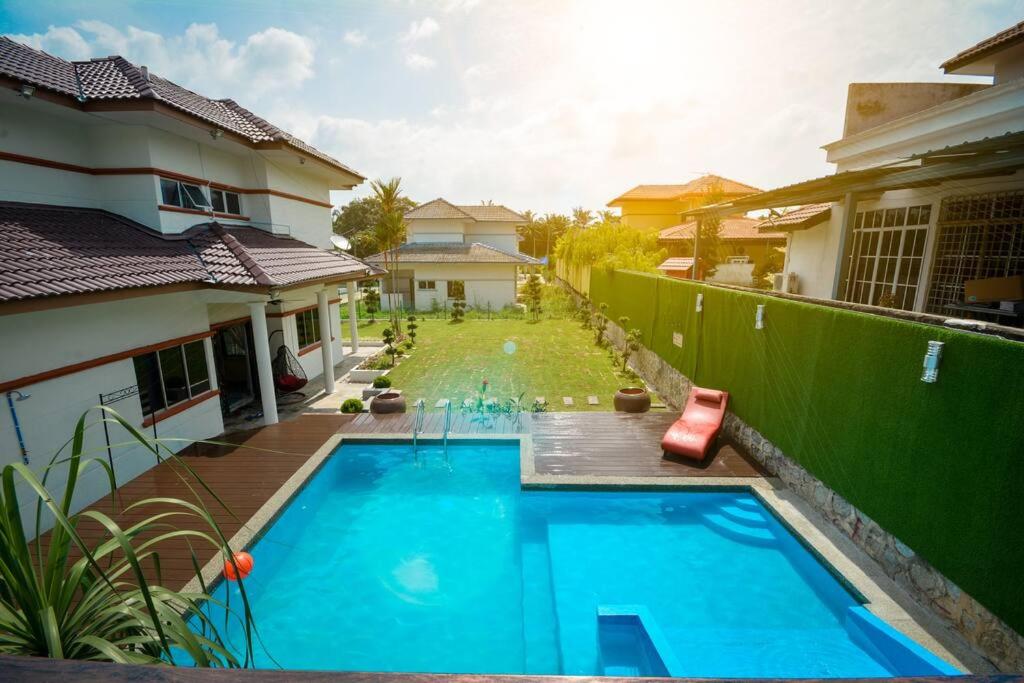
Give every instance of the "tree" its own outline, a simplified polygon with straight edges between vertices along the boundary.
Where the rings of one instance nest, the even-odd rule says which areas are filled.
[[[522,239],[522,243],[524,248],[520,250],[532,256],[536,256],[536,249],[538,228],[537,217],[535,213],[529,209],[520,213],[526,219],[526,223],[517,227],[517,233]]]
[[[608,307],[608,303],[601,302],[595,315],[595,320],[594,324],[595,330],[595,342],[598,347],[604,347],[604,335],[606,332],[608,321],[607,313]]]
[[[699,263],[695,262],[694,267],[702,280],[714,274],[716,269],[721,260],[720,254],[721,242],[720,235],[722,228],[721,220],[718,214],[705,214],[700,219],[699,252],[697,256]],[[706,206],[721,202],[724,198],[724,191],[720,183],[716,181],[707,187],[702,198],[701,205]],[[696,242],[693,247],[696,252],[698,248]]]
[[[352,244],[351,254],[362,257],[378,253],[382,250],[377,241],[376,234],[376,227],[381,214],[380,201],[375,195],[351,200],[348,204],[333,211],[333,231],[348,238]],[[400,208],[403,215],[418,204],[405,196],[400,199]]]
[[[622,353],[622,372],[626,372],[629,358],[637,351],[641,348],[641,333],[639,329],[633,328],[627,334]]]
[[[541,234],[544,238],[545,242],[544,254],[550,262],[550,257],[552,252],[551,248],[553,244],[557,244],[558,239],[571,228],[572,223],[569,217],[561,214],[546,214],[540,223]]]
[[[556,259],[576,267],[588,266],[600,268],[634,270],[644,272],[657,272],[657,266],[666,259],[667,251],[658,246],[658,229],[641,230],[617,223],[602,222],[585,229],[572,227],[559,238],[554,251]]]
[[[406,327],[408,335],[413,345],[415,345],[415,340],[417,335],[416,331],[418,327],[416,315],[410,315],[407,319],[407,323]]]
[[[452,308],[451,319],[451,323],[459,323],[463,322],[465,311],[465,301],[458,299],[453,302]]]
[[[392,328],[388,327],[382,330],[382,339],[386,345],[385,352],[386,355],[390,356],[392,368],[394,367],[398,353],[397,347],[395,346],[396,336]]]
[[[613,210],[606,209],[597,211],[597,221],[600,223],[620,223],[621,217]]]
[[[380,294],[376,288],[372,288],[367,290],[364,297],[364,301],[367,311],[370,316],[370,322],[375,323],[375,313],[379,311],[380,307]]]
[[[380,205],[380,213],[375,228],[375,236],[384,256],[384,268],[390,271],[391,281],[391,290],[388,294],[389,313],[393,330],[397,337],[401,335],[401,322],[396,302],[397,278],[396,272],[399,264],[399,248],[404,241],[407,227],[402,209],[405,199],[402,194],[400,177],[394,177],[386,181],[380,179],[374,180],[371,184],[374,194]]]
[[[580,228],[586,228],[593,222],[594,218],[593,212],[582,207],[574,207],[572,210],[572,226]]]
[[[524,296],[526,300],[528,309],[534,322],[539,321],[542,310],[541,306],[543,293],[539,276],[536,274],[530,274],[524,289]]]

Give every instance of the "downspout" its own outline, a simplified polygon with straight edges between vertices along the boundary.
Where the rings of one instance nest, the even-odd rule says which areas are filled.
[[[6,398],[21,453],[23,464],[29,465],[29,457],[24,438],[14,404],[13,395],[17,394],[17,399],[19,402],[28,399],[32,395],[23,394],[19,391],[14,390],[6,392]]]

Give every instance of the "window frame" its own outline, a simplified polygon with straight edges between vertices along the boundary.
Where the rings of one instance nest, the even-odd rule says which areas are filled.
[[[299,311],[294,314],[296,329],[296,337],[299,351],[309,348],[322,341],[319,322],[319,309],[316,307],[310,309]],[[307,318],[312,330],[311,332],[307,332],[306,324]]]
[[[239,216],[243,215],[241,206],[242,206],[240,193],[224,189],[211,187],[210,190],[210,202],[213,209],[216,213]],[[234,199],[235,207],[230,206],[230,199]],[[220,203],[220,209],[217,205],[219,197]]]
[[[449,300],[465,300],[465,280],[448,280],[446,283],[446,295]],[[453,295],[453,285],[458,285],[457,289],[461,289],[461,297],[457,293]]]
[[[209,393],[212,389],[211,375],[205,345],[205,338],[171,345],[132,357],[137,384],[140,388],[140,405],[144,416],[158,416],[165,411]],[[162,354],[177,352],[184,379],[184,397],[172,402],[169,398]],[[204,373],[202,378],[197,377],[193,380],[189,367],[189,357],[186,352],[186,347],[199,348],[199,354],[192,357],[201,359]],[[139,372],[140,359],[148,359],[152,372],[147,374],[147,391],[150,405],[149,410],[143,402],[142,395],[143,382]],[[160,403],[158,408],[152,409],[153,388],[150,381],[154,381],[159,392]]]
[[[932,211],[932,203],[878,208],[857,211],[846,257],[846,279],[841,300],[862,305],[881,305],[882,297],[887,294],[896,299],[891,307],[900,310],[915,311],[918,305],[924,279],[928,235]],[[905,274],[906,281],[900,281]]]
[[[214,211],[211,199],[200,185],[162,176],[160,176],[159,181],[161,205],[172,206],[183,209],[199,211]],[[169,198],[165,183],[174,185],[174,195]],[[196,202],[196,194],[205,201],[201,205]]]
[[[436,291],[436,280],[417,280],[417,291]],[[423,286],[428,284],[430,286]]]

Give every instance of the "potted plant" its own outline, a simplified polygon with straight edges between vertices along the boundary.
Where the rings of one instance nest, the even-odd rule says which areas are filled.
[[[363,411],[363,403],[360,399],[350,398],[343,402],[340,408],[341,413],[347,414],[360,413]]]
[[[639,387],[628,387],[618,390],[614,396],[613,402],[616,412],[638,413],[647,412],[651,406],[651,400],[649,392],[645,388]]]
[[[374,414],[381,414],[406,413],[406,404],[405,397],[396,391],[387,391],[374,397],[370,403],[370,412]]]

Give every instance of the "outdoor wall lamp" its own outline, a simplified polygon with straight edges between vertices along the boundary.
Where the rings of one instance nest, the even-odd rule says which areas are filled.
[[[22,84],[19,93],[24,99],[28,100],[33,96],[35,91],[35,87],[31,85],[27,84]]]
[[[223,136],[223,132],[220,128],[210,129],[209,133],[212,139],[216,140],[221,138]]]
[[[755,329],[764,329],[764,316],[765,308],[764,304],[759,304],[756,309],[755,320]]]
[[[939,341],[929,341],[923,361],[923,370],[921,380],[927,383],[935,383],[937,380],[942,352],[944,343]]]
[[[702,312],[703,308],[703,293],[697,293],[696,298],[695,312]]]
[[[32,396],[16,390],[11,390],[6,392],[6,401],[8,406],[21,454],[23,464],[28,465],[29,461],[28,453],[15,406],[14,401],[22,402],[28,399]]]

